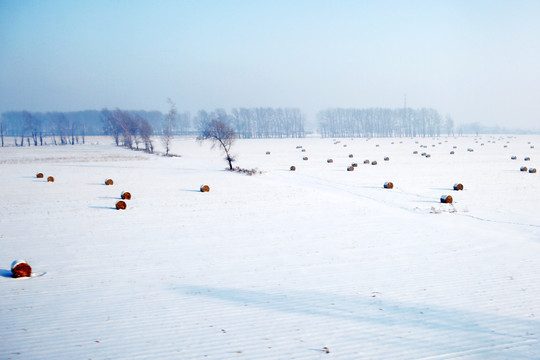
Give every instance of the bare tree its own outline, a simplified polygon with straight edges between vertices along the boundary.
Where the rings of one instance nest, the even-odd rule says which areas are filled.
[[[161,140],[164,147],[165,147],[167,157],[169,155],[170,147],[173,134],[174,124],[175,126],[175,120],[177,113],[176,107],[174,102],[170,99],[167,100],[170,106],[169,112],[165,120],[164,128]]]
[[[230,150],[232,145],[236,138],[234,130],[222,121],[218,120],[210,120],[206,125],[204,129],[201,134],[201,140],[206,140],[207,139],[213,141],[213,146],[218,145],[222,148],[226,155],[226,159],[228,162],[230,170],[233,170],[232,162],[236,160],[231,156]]]
[[[151,138],[153,131],[152,127],[148,121],[148,120],[147,120],[143,118],[140,119],[139,128],[139,134],[141,138],[145,145],[145,148],[146,152],[153,153],[153,146]]]
[[[5,132],[4,122],[1,116],[0,117],[0,132],[1,142],[1,146],[4,147],[4,130]]]

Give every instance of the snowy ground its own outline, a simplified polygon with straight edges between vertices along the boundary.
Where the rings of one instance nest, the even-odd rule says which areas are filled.
[[[240,167],[262,169],[263,174],[250,176],[224,171],[226,164],[220,151],[191,139],[176,139],[172,152],[183,156],[168,158],[113,147],[109,138],[91,139],[99,144],[0,149],[0,359],[487,359],[540,359],[540,174],[519,172],[521,166],[540,167],[540,136],[437,138],[431,139],[322,139],[240,140],[233,146]],[[27,259],[37,276],[12,280],[10,262],[19,258]],[[133,194],[126,211],[113,210],[123,190]],[[55,177],[54,184],[34,177],[39,172]],[[440,204],[440,195],[452,195],[455,204]],[[463,183],[465,191],[452,191],[453,183]],[[209,194],[197,191],[203,183],[211,187]],[[354,172],[345,171],[350,162],[359,162]],[[392,190],[382,188],[387,180],[395,184]],[[104,186],[106,177],[114,179],[114,186]],[[378,161],[378,165],[363,165],[365,159]]]

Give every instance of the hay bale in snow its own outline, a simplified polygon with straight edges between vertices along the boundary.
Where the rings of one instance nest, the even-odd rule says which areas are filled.
[[[523,165],[520,169],[520,171],[524,172],[528,171],[528,168],[524,166]]]
[[[372,160],[371,165],[377,165],[377,161],[373,161]]]
[[[455,191],[462,191],[463,189],[463,185],[461,183],[457,183],[453,185],[455,186],[453,187]]]
[[[418,154],[418,151],[413,151],[413,154]]]
[[[353,167],[358,167],[358,164],[353,162],[351,165]]]
[[[517,160],[517,156],[513,156],[512,155],[511,160]]]
[[[210,191],[210,187],[207,185],[201,185],[200,190],[200,192],[208,192]]]
[[[354,171],[354,166],[349,166],[347,169],[347,171]]]
[[[384,184],[384,188],[388,189],[392,189],[393,187],[393,183],[391,182],[385,182]]]
[[[291,166],[290,169],[290,171],[295,171],[296,169],[296,167],[295,166]]]
[[[268,151],[267,150],[266,155],[270,155],[271,153],[272,152]]]
[[[105,181],[105,185],[113,185],[113,183],[114,183],[112,179],[106,179]]]
[[[123,201],[121,200],[116,203],[116,209],[119,210],[125,210],[127,206],[127,204]]]
[[[121,193],[121,199],[126,200],[131,200],[131,195],[130,193],[125,191]]]
[[[529,171],[529,173],[536,173],[536,168],[530,168]]]
[[[300,149],[303,147],[299,145],[300,146],[296,146],[296,149]]]
[[[524,161],[530,161],[530,157],[526,157],[525,156]]]
[[[365,161],[364,159],[364,164],[370,164],[370,161],[366,159]]]
[[[353,158],[353,154],[349,154],[349,156],[348,154],[349,158]]]
[[[445,195],[441,196],[441,200],[440,198],[441,203],[452,203],[453,201],[452,196],[448,195]]]
[[[38,173],[36,176],[36,178],[44,178],[44,177],[43,173]]]
[[[389,157],[385,157],[384,160],[385,161],[389,161],[390,160]]]
[[[48,176],[47,181],[48,182],[54,182],[54,177],[52,176]]]
[[[31,276],[31,272],[32,270],[30,265],[24,260],[14,260],[11,266],[12,276],[14,278],[26,277],[30,277]]]
[[[301,152],[306,152],[306,149],[302,149]]]
[[[303,160],[306,161],[308,160],[308,157],[303,157]]]
[[[333,159],[329,159],[328,158],[327,163],[333,163]]]
[[[432,156],[430,154],[426,154],[425,156],[426,158],[430,158]]]
[[[456,153],[453,151],[450,152],[451,156],[452,155]]]

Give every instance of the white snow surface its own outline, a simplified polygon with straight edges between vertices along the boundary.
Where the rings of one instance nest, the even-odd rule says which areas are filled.
[[[540,359],[540,175],[519,171],[521,166],[540,167],[540,136],[488,136],[477,137],[346,139],[299,139],[237,140],[232,149],[241,168],[257,168],[263,173],[252,176],[226,171],[223,153],[191,138],[175,138],[171,152],[182,157],[163,157],[112,146],[110,138],[91,139],[86,145],[0,148],[0,359],[495,359]],[[19,257],[27,260],[35,274],[29,278],[11,279],[10,263]],[[124,211],[114,209],[123,190],[133,194]],[[454,204],[441,204],[441,195],[452,195]],[[198,191],[203,183],[211,186],[208,194]],[[462,183],[465,191],[453,191],[454,183]],[[351,162],[359,163],[353,172],[346,171]],[[394,182],[394,189],[383,189],[386,181]],[[104,186],[105,178],[114,179],[114,186]],[[378,166],[363,164],[366,159],[378,161]],[[45,181],[52,174],[54,183]],[[44,179],[34,177],[42,171]]]

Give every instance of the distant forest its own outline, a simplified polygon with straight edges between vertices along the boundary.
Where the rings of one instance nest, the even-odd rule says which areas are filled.
[[[239,138],[298,138],[305,137],[305,115],[297,108],[234,108],[229,112],[223,109],[217,109],[213,111],[200,110],[193,116],[188,112],[180,112],[174,111],[172,125],[168,120],[172,113],[164,114],[158,111],[96,110],[69,112],[50,112],[42,113],[22,111],[2,112],[0,119],[0,135],[4,146],[4,137],[8,137],[18,146],[85,143],[85,136],[108,135],[113,136],[118,144],[128,141],[127,146],[131,147],[132,141],[137,147],[152,135],[162,135],[165,131],[173,135],[198,135],[207,123],[212,120],[219,120],[232,127]],[[454,122],[449,115],[443,119],[437,110],[429,108],[416,109],[408,108],[395,109],[379,108],[356,109],[352,108],[334,108],[320,111],[317,115],[317,130],[322,137],[419,137],[447,135],[454,135]],[[469,127],[478,134],[480,125],[476,123]],[[457,132],[461,135],[463,127],[460,127]]]

